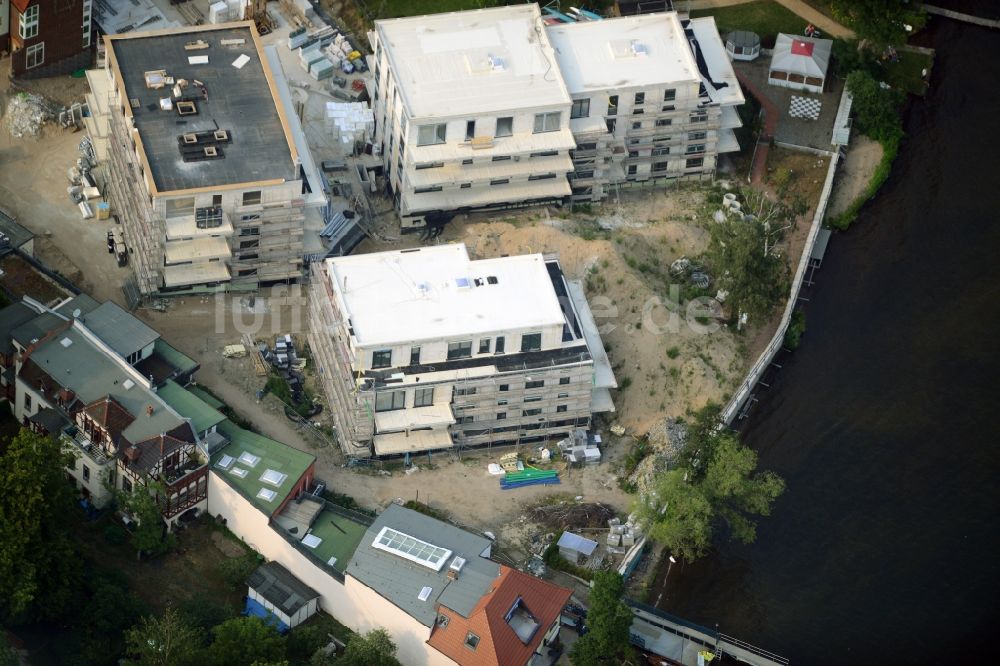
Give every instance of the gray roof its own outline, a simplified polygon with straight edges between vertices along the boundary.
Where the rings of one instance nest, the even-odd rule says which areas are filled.
[[[9,238],[10,245],[15,248],[20,247],[34,238],[34,234],[24,227],[19,224],[10,216],[0,210],[0,232]]]
[[[14,351],[12,341],[12,335],[15,330],[37,316],[37,312],[23,303],[15,303],[0,310],[0,353],[8,355]]]
[[[186,422],[172,410],[153,392],[134,380],[131,388],[126,388],[125,381],[132,378],[121,365],[124,361],[117,362],[94,345],[74,326],[38,347],[30,356],[30,360],[62,387],[72,390],[85,405],[109,396],[119,402],[135,419],[122,433],[130,442],[135,443],[172,431]],[[147,415],[147,406],[153,406],[153,415]]]
[[[300,581],[285,568],[276,562],[268,562],[257,568],[250,576],[247,581],[248,587],[255,591],[276,607],[289,616],[293,615],[310,601],[319,597],[317,592]]]
[[[436,619],[436,609],[438,602],[467,618],[500,573],[499,565],[488,558],[492,544],[489,540],[417,512],[392,504],[371,525],[355,551],[346,573],[369,587],[426,626],[432,626]],[[384,526],[453,552],[439,572],[371,546]],[[464,558],[466,562],[456,580],[450,580],[446,574],[455,555]],[[418,596],[424,587],[433,588],[427,601],[419,601]]]
[[[80,294],[72,298],[68,299],[65,303],[54,309],[57,313],[67,317],[75,317],[74,313],[79,310],[80,316],[85,315],[98,308],[100,304],[94,299],[86,294]]]
[[[566,548],[580,553],[589,557],[598,546],[597,542],[568,531],[564,531],[557,543],[559,548]]]
[[[157,190],[164,192],[191,188],[210,187],[274,179],[295,180],[297,173],[276,105],[264,73],[261,55],[257,50],[249,26],[235,27],[160,35],[112,39],[111,46],[129,98],[138,100],[139,106],[131,108]],[[171,96],[171,88],[151,89],[146,86],[144,72],[164,69],[174,79],[197,80],[204,84],[208,100],[193,82],[181,93],[195,102],[198,113],[181,117],[176,111],[160,111],[159,100]],[[182,160],[178,140],[184,134],[226,129],[233,141],[221,145],[222,158],[188,162]],[[210,44],[208,49],[187,51],[184,44],[201,39]],[[189,56],[208,56],[208,64],[189,65]],[[222,39],[245,39],[244,45],[221,46]],[[242,68],[235,68],[232,63],[243,54],[250,59]]]
[[[63,416],[57,409],[47,407],[40,410],[28,419],[33,423],[40,425],[49,433],[55,435],[59,434],[62,429],[70,424],[70,421]]]
[[[36,316],[13,330],[10,335],[13,340],[23,347],[27,347],[41,339],[51,331],[66,323],[66,320],[50,312],[46,312]]]
[[[123,358],[146,347],[160,337],[158,333],[142,322],[137,318],[111,301],[107,301],[95,309],[80,317],[80,321],[91,331]]]

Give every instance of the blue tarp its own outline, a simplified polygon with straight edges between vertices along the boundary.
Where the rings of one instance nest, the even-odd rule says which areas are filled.
[[[276,627],[280,633],[285,634],[290,628],[283,622],[272,612],[267,609],[260,603],[248,597],[243,615],[260,617],[266,622]]]

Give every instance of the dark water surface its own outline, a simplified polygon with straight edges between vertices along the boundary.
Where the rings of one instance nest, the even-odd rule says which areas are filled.
[[[789,657],[793,664],[945,664],[978,654],[977,663],[999,663],[992,651],[976,651],[996,642],[1000,538],[997,517],[1000,506],[1000,437],[996,417],[1000,416],[1000,104],[1000,32],[937,20],[932,42],[938,53],[930,93],[911,107],[906,122],[907,137],[888,183],[848,233],[834,237],[807,306],[808,331],[799,350],[778,360],[784,366],[751,415],[744,437],[760,454],[762,467],[776,470],[789,484],[770,518],[762,519],[754,545],[720,544],[717,553],[692,566],[673,568],[661,607]]]

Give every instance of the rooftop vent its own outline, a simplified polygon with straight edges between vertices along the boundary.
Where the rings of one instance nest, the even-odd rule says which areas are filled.
[[[417,598],[421,601],[427,601],[431,593],[433,588],[428,586],[423,586]]]
[[[193,115],[197,114],[197,109],[196,104],[192,101],[179,101],[174,105],[179,115],[183,116],[188,115]]]
[[[186,144],[194,144],[198,142],[196,135],[192,133],[186,133],[182,135],[183,141]]]
[[[218,152],[215,146],[208,146],[204,148],[204,153],[206,157],[218,157]]]
[[[337,561],[337,557],[335,556],[331,556],[327,561],[328,566],[333,567],[335,567]]]
[[[493,71],[504,71],[504,62],[501,56],[494,55],[489,55],[488,60],[490,67]]]
[[[132,109],[133,108],[139,108],[141,104],[139,99],[137,98],[130,98],[129,102]]]
[[[323,539],[315,535],[310,533],[303,537],[302,542],[305,546],[311,548],[315,548],[322,543]]]
[[[644,44],[634,39],[631,43],[631,48],[633,55],[638,56],[644,56],[648,55],[648,47]]]
[[[451,561],[446,575],[451,579],[456,581],[466,562],[464,558],[457,556]]]
[[[226,130],[215,130],[213,135],[216,140],[223,141],[228,141],[228,134]]]

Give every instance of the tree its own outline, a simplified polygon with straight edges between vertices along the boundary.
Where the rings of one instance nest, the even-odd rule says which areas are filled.
[[[19,666],[20,662],[19,656],[16,650],[10,645],[6,641],[3,628],[0,626],[0,666]]]
[[[374,629],[363,635],[354,635],[348,642],[343,652],[336,660],[336,664],[343,666],[401,666],[395,656],[397,648],[387,632],[381,629]]]
[[[109,666],[117,664],[126,647],[125,634],[148,610],[144,603],[129,590],[127,582],[117,578],[115,574],[102,571],[93,571],[86,585],[90,596],[80,615],[87,621],[79,623],[83,633],[80,648],[80,652],[85,662],[92,665],[105,664]]]
[[[169,606],[161,617],[151,616],[144,617],[138,625],[126,632],[126,649],[128,657],[127,663],[132,666],[182,666],[199,663],[200,650],[203,640],[202,631],[191,623],[182,613]]]
[[[723,222],[713,222],[710,227],[710,241],[706,256],[707,263],[716,270],[718,287],[727,292],[726,304],[730,306],[735,317],[745,312],[751,321],[762,321],[768,317],[787,292],[789,271],[785,259],[775,250],[785,233],[794,223],[791,212],[780,203],[771,201],[762,193],[751,190],[741,192],[744,202],[743,212],[753,218],[727,214]]]
[[[270,662],[283,660],[285,656],[285,639],[280,635],[275,627],[257,616],[232,618],[211,629],[214,639],[209,649],[209,662],[217,666],[243,666],[254,661]]]
[[[118,496],[119,503],[123,510],[137,522],[131,537],[131,543],[137,552],[137,559],[140,559],[143,553],[155,555],[166,552],[173,548],[176,538],[173,534],[167,534],[159,505],[151,492],[161,495],[166,495],[166,490],[161,483],[151,482],[149,487],[136,486],[132,492],[121,492]]]
[[[664,544],[673,553],[691,562],[709,551],[716,526],[724,523],[732,537],[748,544],[756,538],[756,516],[769,516],[773,502],[784,490],[784,481],[771,471],[757,472],[758,455],[740,442],[737,435],[719,424],[717,407],[712,406],[701,411],[690,430],[679,460],[679,466],[662,474],[656,481],[653,492],[641,500],[638,508],[648,528],[650,537]]]
[[[57,440],[23,430],[9,442],[6,450],[0,457],[0,619],[11,622],[56,618],[69,608],[80,580],[79,565],[69,535],[69,522],[76,509],[72,487],[66,482],[63,468],[73,463],[73,457],[64,452]]]
[[[926,13],[917,1],[910,2],[901,0],[832,0],[831,8],[835,17],[854,30],[859,37],[872,43],[874,47],[880,51],[889,46],[899,46],[905,44],[910,34],[922,28],[926,22]]]
[[[854,71],[847,77],[847,87],[853,98],[852,109],[855,114],[859,131],[881,142],[898,141],[903,134],[899,111],[904,95],[900,92],[882,85],[866,71]]]
[[[570,654],[570,659],[574,666],[591,666],[599,664],[619,664],[632,657],[633,649],[630,642],[630,629],[633,617],[632,612],[622,599],[625,593],[624,582],[620,575],[612,571],[600,571],[595,573],[590,596],[590,606],[587,618],[588,631],[575,644]]]

